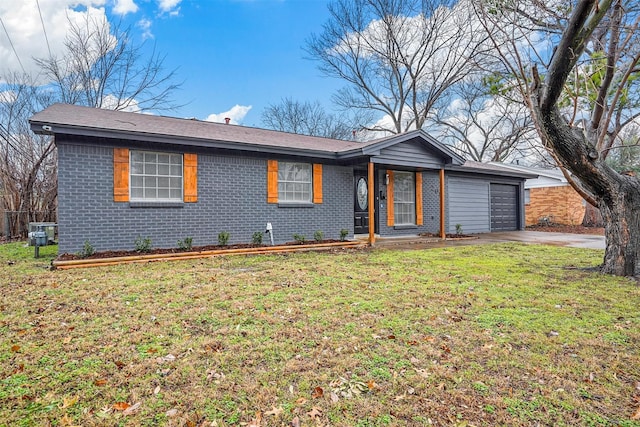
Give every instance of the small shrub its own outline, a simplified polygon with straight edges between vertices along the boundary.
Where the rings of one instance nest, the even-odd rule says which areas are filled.
[[[253,233],[252,238],[252,243],[257,245],[261,245],[263,242],[263,232],[257,231]]]
[[[141,252],[150,252],[151,248],[151,239],[147,237],[143,238],[139,235],[134,242],[136,250],[136,251]]]
[[[463,234],[463,229],[462,224],[457,224],[455,225],[456,229],[456,234],[459,235]]]
[[[305,236],[300,234],[297,234],[297,233],[293,235],[293,239],[298,243],[303,244],[306,240]]]
[[[85,240],[83,247],[78,253],[78,256],[82,258],[86,258],[94,254],[95,253],[95,249],[88,240]]]
[[[230,237],[230,233],[225,231],[223,231],[218,234],[218,244],[221,246],[225,246],[228,244]]]
[[[320,230],[316,230],[314,233],[314,239],[316,242],[320,242],[322,241],[324,237],[324,233]]]
[[[177,243],[179,249],[183,251],[190,251],[192,248],[192,237],[186,237],[182,240],[179,240]]]
[[[349,230],[345,229],[341,229],[340,232],[340,241],[345,241],[349,233]]]

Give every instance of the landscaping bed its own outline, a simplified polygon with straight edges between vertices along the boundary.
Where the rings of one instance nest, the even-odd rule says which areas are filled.
[[[273,253],[281,253],[305,251],[318,251],[345,248],[365,247],[365,242],[353,241],[323,240],[309,242],[299,241],[273,246],[250,244],[224,245],[202,246],[188,250],[170,249],[159,249],[144,251],[113,251],[97,252],[85,257],[78,254],[64,254],[53,260],[51,264],[53,269],[65,269],[95,267],[120,264],[193,259],[229,255],[243,255]]]
[[[256,244],[246,243],[244,244],[218,245],[209,245],[193,247],[187,250],[182,250],[178,248],[154,248],[146,251],[132,250],[104,251],[96,252],[87,256],[83,256],[78,253],[68,253],[60,254],[55,261],[65,261],[87,259],[85,260],[124,257],[147,255],[181,254],[190,253],[243,249],[269,248],[271,246],[264,244]],[[279,246],[295,246],[334,243],[338,243],[343,241],[331,239],[317,241],[307,241],[303,242],[299,241],[289,242]]]
[[[579,234],[600,235],[604,235],[604,227],[587,227],[580,225],[573,225],[555,224],[551,224],[539,224],[528,226],[527,225],[526,230],[531,231],[554,232],[562,233]]]

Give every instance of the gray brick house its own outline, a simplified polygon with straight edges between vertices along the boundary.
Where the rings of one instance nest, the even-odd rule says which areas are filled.
[[[366,142],[345,141],[299,135],[255,128],[59,104],[55,104],[30,118],[32,131],[54,136],[58,151],[58,216],[60,253],[79,251],[87,240],[98,250],[133,249],[136,236],[149,237],[154,247],[176,247],[178,240],[192,236],[194,246],[216,244],[219,231],[230,232],[230,243],[250,242],[255,231],[264,231],[267,223],[271,223],[276,244],[291,241],[294,233],[311,238],[316,230],[322,230],[326,238],[338,238],[341,229],[347,229],[350,237],[363,234],[373,242],[376,236],[391,236],[454,232],[458,223],[468,233],[523,229],[524,223],[524,181],[529,175],[500,166],[468,162],[423,131],[419,130]]]

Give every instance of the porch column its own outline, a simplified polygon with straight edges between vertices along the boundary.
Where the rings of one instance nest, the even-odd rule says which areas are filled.
[[[375,204],[374,183],[374,163],[370,162],[368,164],[368,203],[369,225],[369,236],[368,241],[370,246],[373,246],[375,243],[375,209],[374,202]]]
[[[444,169],[442,168],[439,173],[440,189],[440,235],[442,239],[446,239],[445,220],[445,178]]]

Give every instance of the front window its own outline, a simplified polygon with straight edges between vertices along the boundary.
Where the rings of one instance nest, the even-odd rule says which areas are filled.
[[[296,202],[311,203],[312,199],[312,169],[311,164],[303,163],[299,163],[279,162],[278,167],[278,202]]]
[[[139,151],[132,151],[130,160],[131,164],[131,200],[138,201],[182,201],[183,195],[183,159],[181,154],[175,154]]]
[[[415,180],[414,173],[410,172],[403,172],[397,171],[393,173],[394,183],[393,191],[394,195],[395,225],[415,225],[416,221],[415,188]]]

